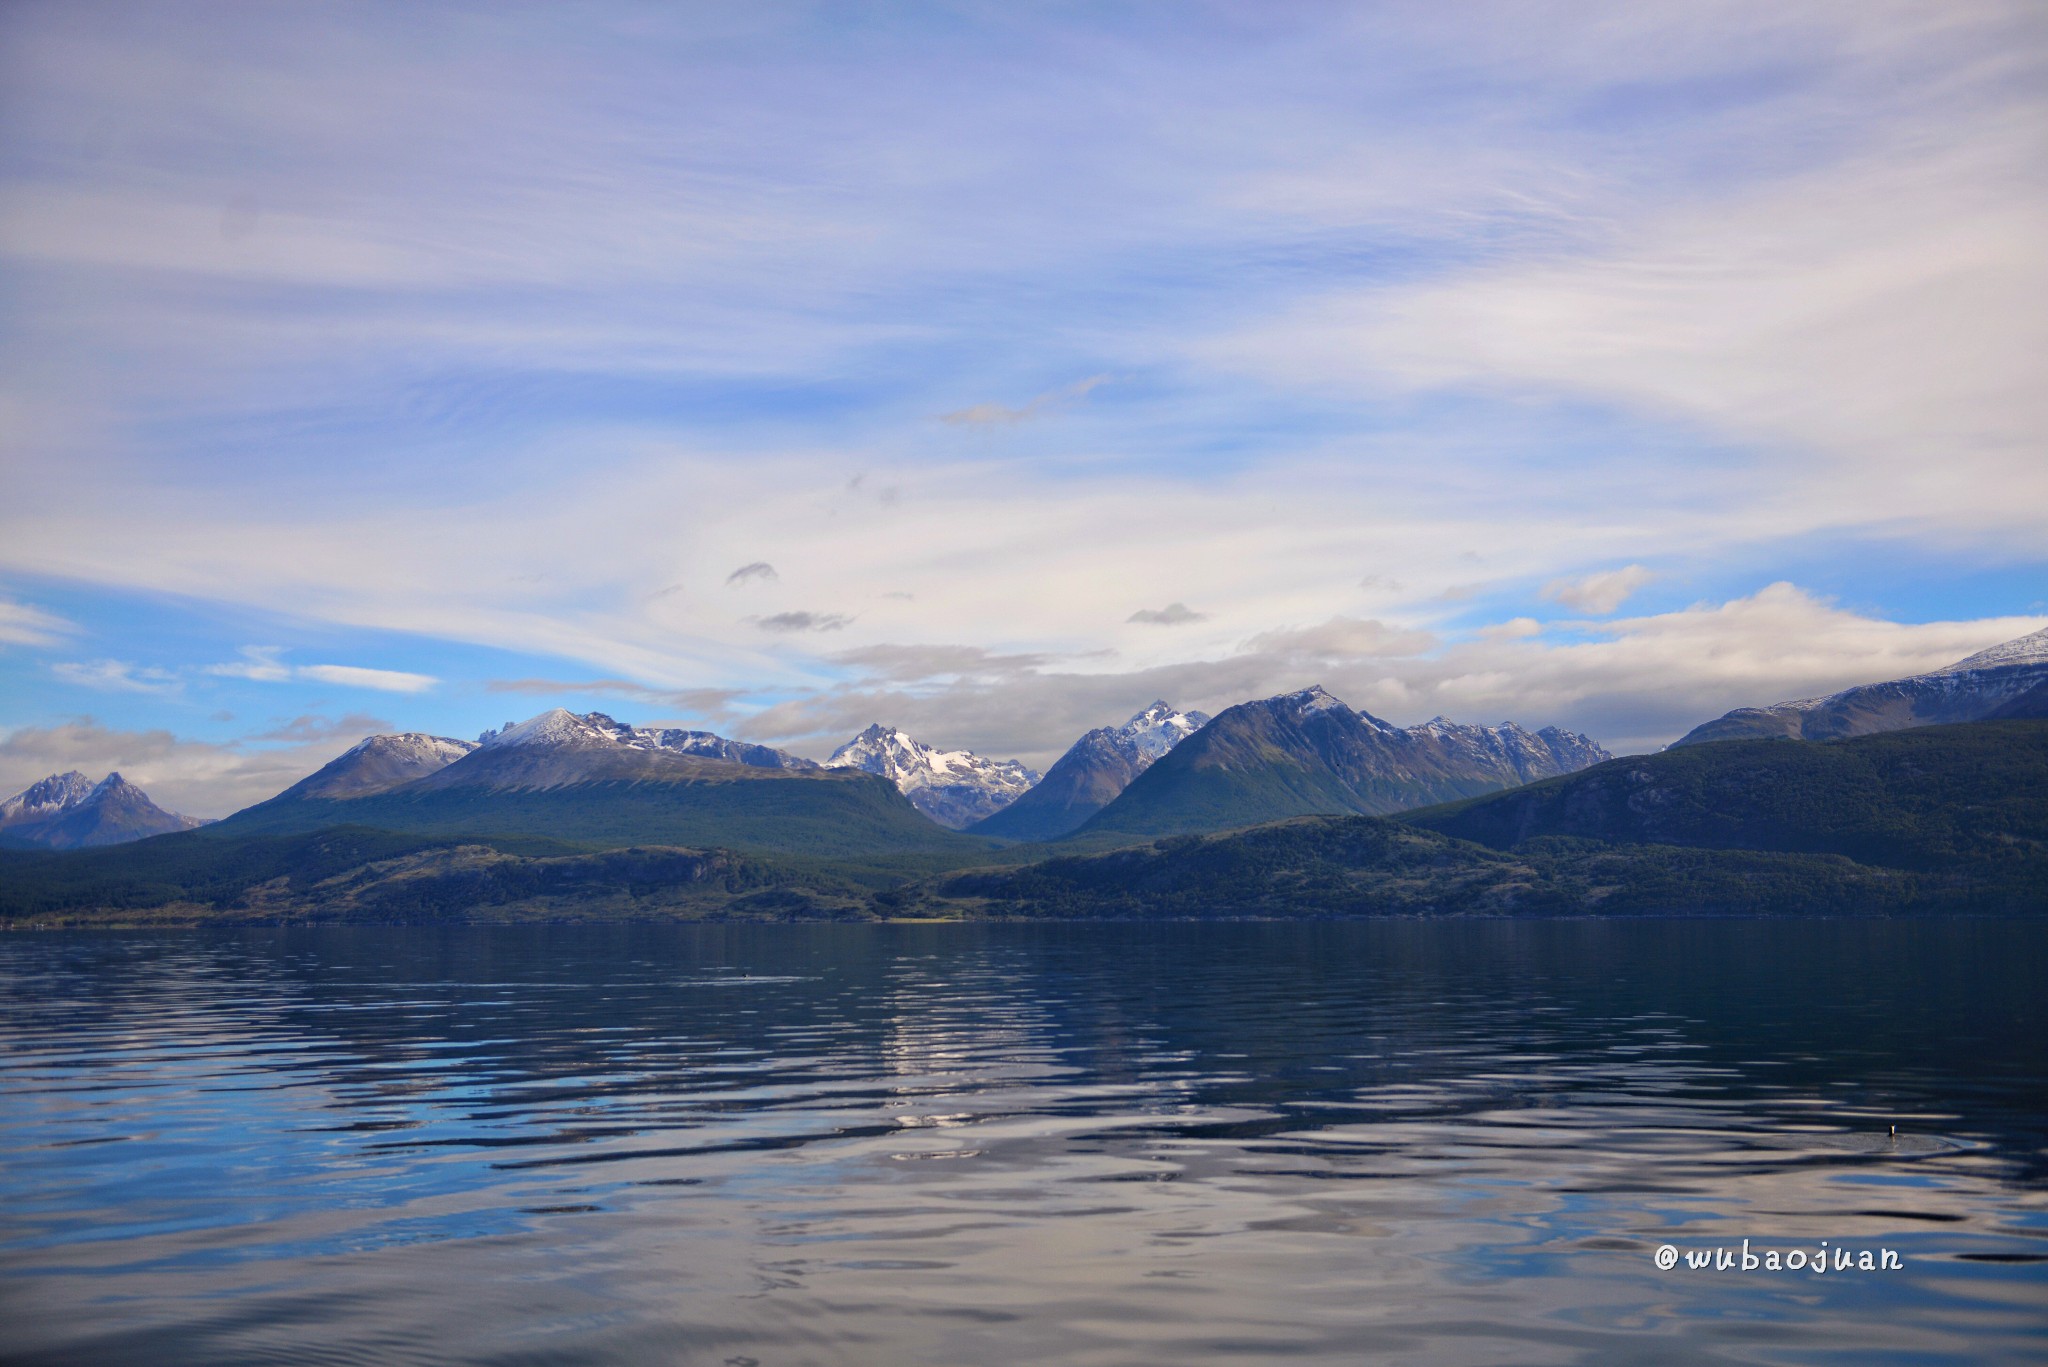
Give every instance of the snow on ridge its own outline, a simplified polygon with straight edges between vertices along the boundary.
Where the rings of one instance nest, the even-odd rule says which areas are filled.
[[[414,755],[429,755],[447,764],[479,748],[478,743],[417,732],[381,733],[366,737],[344,753],[344,757],[374,749],[401,750]]]
[[[710,732],[678,728],[646,728],[619,721],[600,711],[579,715],[557,707],[528,720],[482,733],[475,749],[531,744],[608,745],[637,750],[660,751],[731,761],[755,767],[794,769],[817,768],[813,762],[766,746],[733,740]]]
[[[1018,795],[1038,781],[1039,775],[1017,760],[992,760],[967,750],[941,750],[877,722],[834,751],[825,763],[828,768],[855,768],[887,778],[906,794],[932,787],[965,786],[996,794]]]
[[[1141,772],[1211,720],[1207,714],[1196,712],[1182,713],[1163,700],[1156,700],[1120,726],[1102,728],[1093,734],[1123,755]]]
[[[61,774],[53,774],[30,785],[0,803],[0,822],[11,822],[51,815],[82,803],[97,786],[81,772],[74,770]]]
[[[2029,634],[1988,648],[1932,673],[1942,675],[2021,665],[2048,664],[2048,627]]]

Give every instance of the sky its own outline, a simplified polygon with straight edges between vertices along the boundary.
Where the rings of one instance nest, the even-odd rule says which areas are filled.
[[[473,735],[555,705],[718,731],[820,757],[870,722],[1043,768],[1080,734],[1160,699],[1204,711],[1317,683],[1384,719],[1562,724],[1623,753],[1653,750],[1720,712],[1925,671],[2048,623],[2048,10],[2032,0],[1390,4],[134,4],[13,0],[0,8],[0,791],[62,769],[120,770],[169,808],[214,817],[269,796],[374,730]]]

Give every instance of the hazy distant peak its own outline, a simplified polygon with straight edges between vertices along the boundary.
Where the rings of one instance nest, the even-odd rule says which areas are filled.
[[[0,803],[0,824],[31,820],[65,810],[82,802],[94,790],[95,784],[84,774],[75,770],[62,774],[51,775],[34,783]]]

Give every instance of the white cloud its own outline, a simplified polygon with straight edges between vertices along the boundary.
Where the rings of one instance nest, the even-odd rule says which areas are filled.
[[[75,631],[75,626],[64,619],[28,605],[0,599],[0,644],[39,646],[53,644],[62,637]]]
[[[1621,754],[1655,749],[1736,706],[1761,705],[1938,669],[1985,647],[2038,629],[2042,619],[2020,617],[1902,624],[1851,613],[1784,582],[1741,598],[1648,616],[1580,624],[1576,632],[1545,631],[1528,619],[1449,645],[1375,621],[1347,619],[1263,634],[1217,658],[1090,674],[1036,670],[965,680],[946,690],[924,693],[864,681],[795,698],[737,724],[743,734],[821,751],[873,720],[896,724],[923,738],[1044,765],[1090,727],[1117,722],[1154,697],[1212,713],[1241,701],[1320,683],[1354,706],[1406,725],[1440,713],[1461,721],[1557,724],[1588,733]]]
[[[284,647],[246,646],[240,649],[241,660],[208,666],[206,673],[261,682],[312,681],[346,687],[405,694],[415,694],[431,689],[440,681],[434,676],[411,672],[332,664],[292,665],[283,662]]]
[[[227,36],[204,16],[147,30],[46,6],[18,19],[0,253],[24,281],[0,412],[0,568],[276,615],[529,651],[656,695],[770,693],[845,711],[900,704],[959,736],[1037,750],[1165,694],[1189,705],[1225,703],[1326,668],[1373,706],[1576,716],[1605,735],[1653,737],[1714,694],[1682,651],[1656,658],[1650,625],[1595,640],[1501,626],[1477,644],[1404,655],[1391,640],[1453,635],[1475,604],[1558,583],[1593,613],[1622,608],[1583,568],[1758,564],[1817,531],[2038,563],[2045,522],[2040,16],[2029,4],[1701,4],[1687,6],[1274,9],[1215,24],[1174,18],[1171,44],[1064,19],[1057,58],[1007,21],[904,44],[894,25],[794,52],[787,17],[676,18],[712,44],[639,41],[596,23],[566,48],[506,20],[418,7],[335,20],[284,7]],[[416,692],[429,675],[313,664],[253,646],[216,675]],[[48,645],[66,624],[0,602],[0,641]],[[1665,704],[1606,700],[1576,661],[1605,662]],[[1066,424],[1023,421],[1081,398],[1107,372],[1132,379]],[[1616,426],[1544,444],[1546,418],[1591,407]],[[756,621],[679,590],[740,577]],[[1012,405],[967,400],[1032,394],[1052,369],[1096,378]],[[1760,662],[1723,693],[1807,677]],[[1181,605],[1173,631],[1125,616],[1134,603]],[[516,428],[491,430],[492,395],[516,395]],[[999,681],[1015,712],[975,722]]]
[[[440,681],[434,676],[403,671],[328,664],[317,664],[296,667],[294,677],[342,686],[405,694],[416,694],[432,688]]]
[[[1111,381],[1108,375],[1097,375],[1073,384],[1039,394],[1022,406],[1014,408],[991,402],[986,402],[941,415],[940,421],[952,425],[979,426],[998,425],[1013,425],[1029,421],[1084,398],[1095,389]]]
[[[318,724],[319,718],[301,718],[278,734],[292,743],[210,742],[180,738],[166,729],[122,730],[107,727],[89,716],[50,726],[17,728],[0,735],[0,791],[12,792],[54,772],[77,769],[96,779],[114,770],[144,789],[159,806],[191,816],[220,817],[274,795],[334,757],[353,737],[353,725],[338,729]],[[343,718],[343,723],[375,725],[375,718]]]
[[[1175,601],[1159,609],[1141,609],[1132,613],[1126,620],[1130,623],[1169,626],[1186,625],[1208,620],[1208,615],[1191,609],[1183,602]]]
[[[178,691],[182,685],[177,675],[167,670],[108,659],[89,662],[54,662],[50,667],[52,674],[68,683],[103,691],[115,691],[148,694],[166,694]]]
[[[284,652],[283,647],[245,646],[239,650],[242,660],[208,666],[206,672],[218,676],[231,677],[263,682],[282,682],[290,680],[293,674],[292,668],[282,663],[280,658]]]
[[[2048,349],[2048,189],[2039,172],[2037,130],[2048,117],[2048,100],[2032,99],[1872,149],[1867,157],[1649,214],[1614,204],[1615,218],[1566,248],[1405,285],[1332,291],[1204,349],[1206,355],[1272,379],[1370,395],[1406,389],[1479,391],[1517,399],[1590,398],[1701,427],[1753,468],[1741,493],[1759,510],[1801,504],[1815,527],[1893,522],[2039,541],[2048,526],[2048,389],[2039,382]]]
[[[1603,616],[1615,611],[1640,588],[1655,578],[1655,574],[1640,565],[1630,565],[1618,569],[1598,572],[1575,579],[1556,579],[1545,586],[1542,596],[1576,610]]]

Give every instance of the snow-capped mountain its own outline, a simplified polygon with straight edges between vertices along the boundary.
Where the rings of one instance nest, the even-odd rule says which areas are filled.
[[[2028,715],[2039,710],[2016,705],[2048,682],[2048,628],[1979,652],[1932,673],[1850,688],[1825,697],[1783,702],[1764,708],[1739,708],[1698,727],[1673,744],[1681,746],[1716,740],[1785,738],[1815,740],[1856,736],[1910,727],[1978,721],[1998,715]]]
[[[96,785],[84,774],[76,770],[43,778],[0,803],[0,826],[35,820],[62,811],[83,801]]]
[[[942,751],[891,728],[875,723],[835,751],[826,763],[829,768],[855,768],[891,780],[920,811],[942,826],[959,830],[1000,810],[1028,791],[1040,779],[1038,774],[1016,760],[991,760],[966,751]]]
[[[115,772],[79,791],[84,776],[75,772],[47,778],[0,804],[0,828],[9,844],[68,849],[116,844],[194,828],[208,823],[167,811],[155,805],[143,791]]]
[[[281,797],[347,799],[389,790],[439,770],[477,749],[473,742],[413,732],[369,736],[309,777],[290,788]]]
[[[1586,736],[1549,725],[1533,733],[1508,720],[1494,727],[1454,723],[1440,716],[1406,730],[1410,736],[1431,738],[1448,753],[1458,755],[1477,772],[1490,768],[1505,780],[1518,784],[1576,771],[1613,757]]]
[[[1154,763],[1081,829],[1157,834],[1227,829],[1290,816],[1350,812],[1376,815],[1476,795],[1583,768],[1611,757],[1590,738],[1552,728],[1532,733],[1510,722],[1494,727],[1462,725],[1440,718],[1406,729],[1350,707],[1318,686],[1230,707]]]
[[[1119,726],[1097,728],[1086,733],[1055,762],[1037,784],[1011,804],[974,826],[974,833],[1024,840],[1049,840],[1074,829],[1121,793],[1136,777],[1211,720],[1205,713],[1181,713],[1162,700],[1152,703]]]
[[[639,750],[658,750],[722,760],[755,767],[799,770],[819,768],[814,762],[767,746],[733,740],[709,732],[674,728],[642,728],[618,721],[603,713],[575,714],[558,707],[521,723],[511,723],[480,735],[477,748],[486,749],[528,745],[579,746],[617,746]]]

